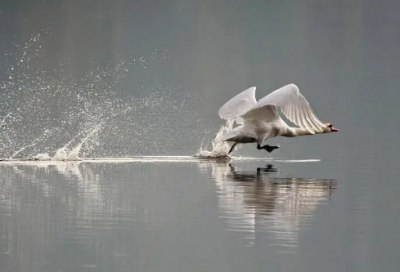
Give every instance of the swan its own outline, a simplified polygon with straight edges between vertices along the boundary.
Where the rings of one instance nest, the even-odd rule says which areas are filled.
[[[265,149],[268,153],[280,147],[278,146],[261,145],[265,140],[279,136],[290,137],[335,132],[339,131],[330,123],[322,123],[316,116],[312,110],[308,102],[295,84],[291,83],[276,90],[258,101],[256,101],[255,94],[256,87],[251,87],[240,93],[232,98],[221,107],[218,112],[220,118],[230,121],[235,122],[239,125],[225,134],[219,141],[234,142],[227,154],[231,153],[237,144],[253,143],[257,143],[257,150]],[[299,127],[290,127],[286,123],[280,116],[278,112],[278,107],[286,118]]]

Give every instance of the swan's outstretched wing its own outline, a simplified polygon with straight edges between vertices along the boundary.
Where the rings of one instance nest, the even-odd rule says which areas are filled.
[[[251,87],[235,96],[228,101],[219,109],[218,113],[220,118],[228,120],[235,120],[239,124],[243,124],[243,120],[239,116],[245,113],[256,105],[257,103],[255,96],[256,87]]]
[[[300,127],[308,130],[311,132],[322,131],[322,129],[325,125],[318,119],[312,110],[308,102],[300,92],[298,88],[295,84],[289,84],[276,90],[258,101],[254,107],[240,117],[244,119],[251,119],[255,118],[266,121],[270,121],[271,116],[267,114],[271,109],[273,107],[280,107],[283,114],[292,122]]]

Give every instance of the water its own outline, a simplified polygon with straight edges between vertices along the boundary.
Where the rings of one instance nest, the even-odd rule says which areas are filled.
[[[400,218],[398,151],[400,147],[398,122],[399,78],[396,74],[400,65],[398,50],[400,38],[397,34],[399,2],[392,0],[377,3],[362,1],[256,1],[252,4],[235,0],[225,4],[213,1],[172,1],[166,4],[149,1],[69,1],[49,3],[40,0],[30,3],[11,1],[0,6],[0,144],[0,271],[287,271],[398,271],[400,244],[398,229]],[[230,156],[225,156],[230,147],[217,139],[232,127],[217,116],[218,108],[236,94],[252,86],[257,86],[257,100],[277,88],[292,82],[297,84],[320,120],[331,123],[340,129],[339,133],[287,139],[278,137],[268,143],[282,146],[270,154],[256,149],[253,144],[238,146]]]
[[[396,219],[399,206],[396,195],[399,184],[392,180],[379,181],[373,169],[363,169],[355,172],[352,179],[344,179],[342,174],[324,174],[326,168],[337,167],[336,163],[283,161],[237,160],[233,159],[229,162],[198,160],[188,157],[160,158],[148,157],[121,161],[111,159],[86,162],[6,162],[1,164],[1,256],[3,271],[124,271],[183,271],[189,268],[193,271],[241,271],[245,269],[262,272],[266,267],[280,271],[320,271],[372,271],[380,267],[393,272],[398,263],[396,251],[398,246]],[[367,172],[371,178],[365,178]]]
[[[279,178],[280,174],[289,168],[285,163],[279,163],[280,169],[257,167],[261,162],[237,165],[248,167],[247,173],[240,171],[234,163],[185,160],[164,162],[145,160],[133,162],[65,162],[0,165],[3,174],[1,199],[2,207],[2,263],[11,270],[29,268],[33,271],[49,271],[54,269],[84,271],[89,267],[100,272],[111,268],[117,271],[133,270],[163,271],[192,267],[194,271],[203,271],[208,268],[229,271],[226,266],[240,265],[240,260],[231,259],[231,254],[238,254],[249,257],[258,251],[267,249],[291,256],[299,250],[301,233],[310,231],[316,211],[327,208],[336,189],[336,180],[301,178]],[[171,262],[175,258],[182,258],[181,262]]]

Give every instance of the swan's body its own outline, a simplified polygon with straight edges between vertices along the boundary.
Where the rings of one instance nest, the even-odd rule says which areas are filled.
[[[263,141],[279,136],[288,137],[292,137],[306,135],[311,135],[339,131],[330,124],[324,124],[316,117],[308,103],[295,84],[289,84],[269,94],[257,102],[255,96],[256,87],[252,87],[242,92],[231,99],[222,106],[218,112],[219,116],[223,119],[235,121],[239,126],[228,132],[221,140],[234,143],[229,153],[231,152],[236,144],[253,143],[257,143],[257,149],[265,149],[270,152],[279,147],[260,146]],[[278,112],[278,107],[286,117],[299,127],[289,127],[286,123],[280,116]]]

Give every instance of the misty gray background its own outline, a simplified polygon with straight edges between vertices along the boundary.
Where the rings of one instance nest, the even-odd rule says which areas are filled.
[[[284,164],[272,163],[280,169],[276,176],[315,179],[321,184],[314,189],[295,182],[281,191],[275,201],[305,197],[307,203],[319,199],[294,233],[299,237],[295,248],[289,252],[278,249],[282,244],[264,229],[277,224],[279,217],[261,217],[252,249],[242,239],[246,230],[229,224],[245,217],[242,212],[229,216],[219,203],[226,202],[230,208],[249,190],[255,190],[255,196],[250,197],[250,216],[252,200],[271,195],[271,182],[263,178],[260,186],[238,183],[232,176],[217,174],[230,169],[227,165],[151,164],[79,166],[80,176],[70,174],[71,170],[37,166],[2,167],[0,172],[8,174],[2,181],[2,263],[7,262],[8,271],[31,271],[33,263],[37,269],[73,266],[70,270],[97,271],[162,271],[166,268],[176,271],[322,271],[398,271],[400,243],[397,227],[400,223],[398,150],[399,146],[399,66],[400,62],[399,1],[111,1],[0,1],[0,40],[1,87],[1,116],[13,111],[18,112],[16,121],[8,118],[0,133],[13,140],[2,141],[13,150],[29,144],[47,128],[66,126],[34,152],[52,152],[80,132],[81,124],[64,122],[65,113],[79,111],[84,104],[75,100],[78,95],[94,105],[82,111],[89,116],[94,106],[99,105],[103,110],[91,122],[99,122],[117,109],[111,104],[104,109],[100,101],[114,101],[123,108],[134,105],[140,108],[111,119],[100,135],[99,144],[89,151],[88,156],[191,155],[196,153],[202,141],[211,141],[222,123],[217,114],[219,107],[237,93],[251,86],[257,86],[257,98],[288,83],[296,83],[320,119],[339,128],[339,133],[290,139],[272,139],[282,146],[272,157],[286,159],[321,159],[320,163]],[[87,73],[114,63],[119,59],[151,59],[155,51],[160,52],[153,62],[133,66],[123,80],[108,76],[112,88],[87,88]],[[42,38],[42,50],[31,66],[19,74],[17,81],[9,80],[10,67],[17,65],[19,59],[11,56],[38,31]],[[93,227],[91,233],[79,232],[93,217],[117,227],[105,233]],[[235,163],[252,176],[247,181],[256,182],[256,167],[264,167],[265,163]],[[268,156],[249,144],[233,155]],[[328,192],[320,179],[334,179],[338,188]],[[72,85],[66,78],[81,79],[84,84]],[[23,247],[30,258],[17,257]],[[291,209],[295,215],[304,209],[299,205]],[[281,234],[290,236],[294,232],[283,228]],[[89,209],[87,216],[80,217],[79,211]],[[51,97],[55,89],[68,90]],[[93,196],[95,210],[89,210]],[[40,90],[34,86],[49,86]]]
[[[165,83],[160,91],[176,94],[169,100],[179,100],[182,95],[190,95],[189,109],[197,116],[185,117],[187,126],[179,127],[179,122],[170,122],[180,114],[161,114],[168,120],[162,121],[166,125],[156,133],[168,132],[170,145],[163,148],[160,142],[153,151],[131,150],[141,154],[169,153],[194,154],[202,140],[211,140],[222,122],[217,115],[218,108],[235,94],[251,86],[257,86],[257,98],[261,97],[275,89],[291,82],[297,84],[321,120],[332,123],[341,130],[339,134],[291,141],[291,152],[307,153],[319,157],[331,152],[333,157],[346,156],[351,152],[371,152],[364,145],[371,147],[390,141],[396,142],[399,128],[396,119],[398,77],[396,73],[400,58],[397,53],[400,37],[398,30],[399,20],[397,14],[400,4],[396,1],[250,1],[105,1],[1,1],[0,18],[1,32],[0,55],[2,66],[12,65],[3,55],[15,51],[14,44],[24,44],[34,32],[41,32],[44,37],[43,70],[57,69],[59,63],[63,65],[63,75],[71,75],[77,78],[94,67],[104,67],[115,60],[118,56],[138,58],[158,50],[168,57],[166,61],[153,64],[150,72],[145,74],[140,68],[128,74],[126,80],[119,82],[113,87],[121,98],[151,93],[156,85]],[[392,156],[395,147],[385,151],[387,156]],[[133,144],[136,139],[128,139],[124,144]],[[138,115],[135,120],[143,120],[147,117]],[[325,152],[312,147],[324,147]],[[191,136],[182,132],[190,130]],[[166,110],[171,106],[167,105],[162,110]],[[49,99],[48,104],[54,103]]]

